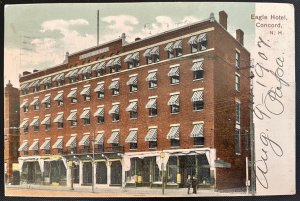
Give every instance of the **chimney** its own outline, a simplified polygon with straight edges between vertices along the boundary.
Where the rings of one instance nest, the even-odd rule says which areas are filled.
[[[66,52],[65,59],[63,62],[63,64],[69,63],[68,62],[69,52]]]
[[[140,39],[142,38],[138,37],[134,39],[136,40],[134,41],[137,41],[142,40]]]
[[[26,71],[24,71],[23,73],[23,77],[24,76],[31,74],[30,72]]]
[[[122,41],[122,45],[125,45],[126,43],[125,38],[126,40],[126,36],[125,33],[122,33],[121,37]]]
[[[237,29],[236,32],[236,39],[240,44],[244,45],[244,33],[241,29]]]
[[[6,87],[12,87],[12,85],[10,81],[10,79],[6,85]]]
[[[39,70],[34,69],[33,72],[34,73],[38,72]]]
[[[227,29],[227,15],[225,11],[220,11],[219,14],[219,23],[223,26],[226,31]]]

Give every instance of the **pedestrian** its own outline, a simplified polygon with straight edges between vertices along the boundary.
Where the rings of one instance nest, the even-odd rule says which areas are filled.
[[[188,187],[187,194],[191,193],[190,192],[191,182],[191,178],[189,174],[186,182],[187,189]]]
[[[196,194],[197,194],[197,190],[198,182],[197,178],[194,176],[191,182],[192,183],[193,193]]]

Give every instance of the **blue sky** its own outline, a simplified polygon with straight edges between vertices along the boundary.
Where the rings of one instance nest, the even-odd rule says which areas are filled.
[[[250,19],[251,14],[255,13],[255,3],[207,3],[199,2],[195,3],[179,2],[166,2],[164,3],[142,3],[70,4],[49,4],[7,5],[5,8],[5,29],[4,60],[4,80],[6,84],[10,79],[14,86],[19,86],[18,79],[19,74],[26,70],[31,71],[34,69],[41,70],[62,63],[66,51],[71,53],[85,49],[96,45],[97,37],[97,10],[100,10],[100,43],[106,42],[120,37],[123,32],[127,35],[126,41],[130,42],[137,37],[144,38],[164,31],[208,18],[211,12],[213,12],[217,21],[218,19],[218,12],[224,10],[228,15],[228,30],[235,37],[235,30],[239,28],[245,32],[245,45],[247,49],[251,51],[254,45],[254,21]]]

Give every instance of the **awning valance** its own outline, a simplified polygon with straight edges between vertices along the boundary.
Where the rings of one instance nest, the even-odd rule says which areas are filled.
[[[113,105],[111,109],[109,110],[109,114],[119,114],[119,105],[117,104],[118,105]]]
[[[168,103],[168,105],[175,105],[179,106],[179,96],[177,93],[176,95],[172,95],[169,100]]]
[[[63,93],[61,92],[62,93],[58,93],[54,98],[55,101],[63,101]]]
[[[99,92],[104,93],[104,83],[100,83],[102,84],[98,84],[96,88],[95,87],[94,92]]]
[[[190,137],[203,137],[203,124],[201,123],[197,124],[195,124],[192,131],[190,135]]]
[[[118,144],[119,142],[119,131],[113,131],[109,139],[108,139],[107,143],[112,144]]]
[[[104,107],[99,107],[95,113],[94,114],[95,117],[99,117],[99,116],[103,117],[104,115]]]
[[[63,138],[58,138],[57,140],[52,147],[54,149],[62,149],[63,147]]]
[[[41,125],[50,125],[50,116],[46,116],[43,120],[42,122],[41,120]]]
[[[119,80],[116,80],[114,81],[109,85],[109,89],[119,89]]]
[[[124,60],[124,62],[132,62],[132,54],[130,54],[126,56]]]
[[[95,139],[95,144],[100,144],[101,146],[104,142],[104,133],[98,133]]]
[[[41,145],[40,149],[43,150],[50,150],[50,139],[46,139],[42,145]]]
[[[84,135],[79,143],[80,146],[89,146],[90,139],[88,138],[91,136],[87,135]]]
[[[146,80],[147,81],[156,81],[157,79],[157,72],[150,72],[147,77]]]
[[[38,98],[34,98],[34,100],[29,104],[32,106],[38,105],[39,103],[39,99]]]
[[[198,44],[197,43],[197,36],[193,36],[189,39],[188,43],[192,45]]]
[[[88,109],[84,110],[80,116],[81,119],[89,119],[90,117],[90,111],[91,110]]]
[[[139,61],[139,52],[137,52],[133,53],[133,55],[131,57],[131,59],[138,61]]]
[[[149,108],[156,109],[156,98],[152,98],[154,99],[149,99],[148,103],[146,104],[146,108],[151,109]]]
[[[170,139],[168,140],[173,139],[179,140],[179,126],[172,126],[170,129],[168,134],[167,135],[167,139]]]
[[[137,102],[136,101],[134,102],[130,102],[130,103],[126,109],[126,111],[131,112],[136,112],[137,110]]]
[[[178,78],[179,74],[179,67],[175,67],[171,68],[168,74],[168,76],[173,77],[173,76],[177,76]]]
[[[39,118],[34,118],[32,122],[31,121],[30,126],[39,126]]]
[[[137,84],[137,76],[134,76],[130,77],[130,78],[126,84],[128,85],[132,85],[136,86]]]
[[[115,59],[114,58],[113,65],[114,66],[121,66],[121,58],[119,57]]]
[[[76,98],[77,96],[77,89],[74,89],[70,91],[70,93],[66,96],[69,98]]]
[[[90,94],[90,87],[88,86],[89,87],[84,87],[82,91],[81,90],[80,95],[82,95],[89,96]]]
[[[77,146],[77,143],[76,136],[71,136],[71,137],[67,143],[66,142],[66,147],[68,147],[73,148]]]
[[[45,96],[43,100],[40,102],[43,104],[50,103],[51,102],[51,98],[49,94],[48,96]]]
[[[28,128],[29,122],[29,121],[30,120],[27,119],[23,120],[24,121],[20,124],[20,128]]]
[[[69,116],[68,115],[67,121],[77,121],[77,111],[72,111]]]
[[[201,90],[197,91],[194,91],[192,98],[191,98],[193,102],[198,101],[204,100],[203,99],[203,91]]]
[[[173,49],[173,42],[169,42],[171,43],[168,43],[164,49],[166,51],[167,51],[171,52]]]
[[[63,114],[58,114],[56,118],[55,118],[53,122],[56,123],[63,123]]]
[[[30,101],[27,100],[23,101],[23,102],[20,106],[20,108],[27,107],[29,106],[29,102]]]
[[[176,49],[182,49],[182,40],[179,40],[175,42],[173,48]]]
[[[203,34],[200,34],[197,40],[199,41],[197,42],[202,42],[207,40],[206,35],[206,33],[201,33]]]
[[[18,151],[28,151],[28,141],[23,141],[23,142],[19,148]]]
[[[193,65],[191,70],[194,71],[204,70],[203,69],[203,61],[197,61],[199,62],[195,62]]]
[[[157,141],[157,128],[151,128],[150,130],[149,128],[147,135],[145,137],[145,141]]]
[[[144,57],[150,57],[151,48],[147,49],[146,50],[144,53]]]
[[[159,47],[157,46],[151,49],[153,50],[150,51],[150,55],[159,55]]]
[[[39,150],[39,144],[38,140],[35,140],[29,148],[30,151],[35,151]]]
[[[126,143],[137,143],[137,130],[131,130],[129,133],[129,134],[125,140]]]

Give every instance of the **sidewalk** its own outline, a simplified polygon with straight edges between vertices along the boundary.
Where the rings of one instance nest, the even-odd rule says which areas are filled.
[[[196,194],[187,194],[187,188],[171,189],[165,189],[163,196],[162,192],[162,188],[137,187],[139,188],[126,188],[122,189],[121,187],[101,186],[102,187],[96,186],[94,192],[95,196],[99,195],[99,197],[110,195],[113,195],[110,197],[122,197],[126,196],[133,197],[131,196],[138,197],[159,197],[164,196],[169,197],[200,197],[223,196],[247,196],[246,192],[236,191],[238,190],[233,189],[229,192],[218,192],[211,189],[198,189]],[[92,192],[92,186],[79,186],[75,185],[74,190],[70,190],[70,188],[66,186],[54,186],[32,185],[27,184],[25,185],[7,185],[6,188],[9,189],[13,189],[18,190],[16,189],[29,190],[27,191],[34,190],[41,190],[56,191],[64,197],[63,191],[68,192],[73,192],[82,193],[82,195],[88,194],[89,197]]]

